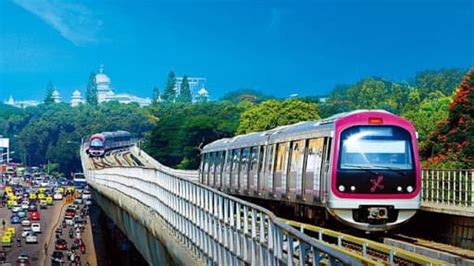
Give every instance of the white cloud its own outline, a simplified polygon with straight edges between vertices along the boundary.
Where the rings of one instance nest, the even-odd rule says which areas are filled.
[[[103,23],[100,19],[96,18],[90,9],[83,5],[78,3],[72,3],[68,1],[54,0],[12,0],[18,5],[28,11],[37,16],[60,33],[63,37],[77,46],[81,46],[96,42],[99,40],[98,35]]]

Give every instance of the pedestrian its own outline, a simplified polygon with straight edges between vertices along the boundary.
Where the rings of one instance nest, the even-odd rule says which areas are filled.
[[[48,250],[48,246],[46,242],[44,245],[44,253],[47,254]]]
[[[3,231],[5,229],[6,223],[4,219],[2,219],[2,221]]]

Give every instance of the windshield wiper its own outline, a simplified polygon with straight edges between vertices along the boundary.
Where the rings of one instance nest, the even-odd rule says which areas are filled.
[[[367,168],[360,165],[350,164],[344,164],[344,166],[352,167],[363,170],[377,176],[379,173],[376,172],[371,170],[371,168]]]
[[[408,175],[404,172],[406,170],[404,169],[398,168],[398,167],[382,166],[378,165],[374,165],[374,167],[390,170],[392,170],[403,176],[404,176]]]

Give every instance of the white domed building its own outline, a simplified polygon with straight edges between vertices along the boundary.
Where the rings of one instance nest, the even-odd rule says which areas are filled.
[[[103,72],[103,65],[101,65],[99,71],[99,72],[95,77],[97,89],[97,94],[98,102],[101,103],[112,99],[115,95],[110,86],[111,81],[109,77]]]
[[[81,95],[80,91],[76,89],[73,93],[71,99],[71,106],[74,107],[78,106],[80,104],[85,102]]]
[[[55,89],[52,93],[52,99],[53,99],[55,103],[59,103],[61,102],[61,98],[60,93],[56,90]]]

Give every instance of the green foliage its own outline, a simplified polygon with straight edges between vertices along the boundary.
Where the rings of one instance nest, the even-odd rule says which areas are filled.
[[[241,89],[233,91],[227,93],[219,99],[222,101],[229,101],[233,103],[236,103],[244,101],[248,101],[254,103],[259,103],[265,100],[268,100],[274,98],[269,96],[268,96],[258,91],[250,89]]]
[[[97,75],[93,72],[91,72],[89,77],[87,86],[86,91],[86,101],[89,105],[93,105],[94,106],[98,105],[98,94],[96,81],[95,76]]]
[[[53,104],[54,102],[53,95],[54,87],[52,81],[48,81],[47,87],[46,90],[46,95],[44,101],[44,102],[46,105]]]
[[[192,97],[189,83],[188,78],[185,74],[184,76],[180,87],[180,93],[178,98],[177,101],[183,103],[191,103],[192,101]]]
[[[425,167],[438,167],[442,166],[446,167],[465,168],[471,169],[474,168],[474,80],[473,68],[465,76],[463,82],[459,85],[454,98],[449,107],[449,113],[447,119],[439,123],[437,127],[429,137],[426,144],[420,153],[424,156],[429,158],[425,163]]]
[[[141,108],[136,104],[120,104],[116,102],[107,102],[99,106],[81,105],[73,108],[66,104],[41,105],[33,108],[21,109],[17,112],[11,112],[11,107],[0,105],[1,119],[6,120],[5,135],[12,139],[12,150],[16,151],[14,159],[18,161],[29,162],[31,166],[49,163],[59,163],[58,171],[67,174],[71,172],[80,170],[79,152],[79,146],[81,139],[97,132],[119,130],[129,130],[136,138],[142,138],[151,130],[153,123],[153,118],[148,109]]]
[[[159,120],[145,143],[145,150],[159,161],[168,166],[189,169],[196,169],[199,165],[200,155],[200,148],[208,143],[220,138],[229,137],[233,136],[235,131],[239,124],[239,119],[241,112],[249,106],[245,104],[235,104],[228,102],[208,102],[206,103],[197,103],[193,105],[178,103],[171,105],[161,105],[157,113]]]
[[[265,101],[258,105],[253,106],[246,111],[242,113],[239,126],[237,130],[237,134],[241,134],[271,129],[279,126],[286,125],[302,121],[315,120],[320,118],[317,111],[318,107],[315,103],[307,103],[300,100],[293,99],[283,101],[271,100]]]
[[[165,102],[174,102],[176,95],[175,87],[176,81],[176,77],[174,72],[172,71],[169,72],[167,80],[165,87],[165,90],[162,96],[162,100]]]
[[[448,96],[444,96],[441,92],[436,92],[431,94],[419,104],[419,108],[407,111],[402,116],[411,121],[414,125],[417,131],[419,136],[418,141],[422,150],[425,145],[426,145],[425,141],[430,133],[434,131],[438,123],[445,120],[448,116],[448,107],[451,101],[452,101],[452,97]]]
[[[417,73],[415,79],[415,86],[420,89],[421,97],[423,98],[429,95],[430,93],[438,91],[442,92],[445,95],[450,95],[456,87],[463,79],[465,71],[461,69],[452,69],[430,70]]]

